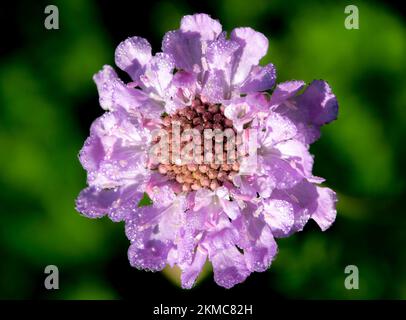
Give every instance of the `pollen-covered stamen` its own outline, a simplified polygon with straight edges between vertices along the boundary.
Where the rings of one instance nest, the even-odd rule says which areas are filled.
[[[199,98],[195,98],[190,106],[180,109],[175,113],[171,115],[167,115],[162,118],[162,127],[167,133],[169,148],[169,162],[159,164],[151,169],[157,169],[159,173],[166,175],[169,179],[177,181],[182,187],[182,191],[186,192],[203,188],[214,190],[228,181],[232,182],[232,180],[239,170],[239,164],[237,156],[237,146],[242,143],[233,127],[233,122],[224,116],[224,106],[216,104],[211,104],[203,103]],[[181,151],[187,145],[188,141],[182,141],[178,147],[174,138],[174,124],[179,125],[179,137],[188,129],[196,129],[201,138],[200,153],[194,156],[193,160],[187,163],[177,162],[173,156],[177,150]],[[204,132],[205,129],[211,129],[214,133],[213,137],[210,137],[211,143],[206,144]],[[227,140],[227,135],[223,133],[228,131],[232,133],[235,140],[231,143]],[[216,132],[222,132],[222,135],[216,135]]]

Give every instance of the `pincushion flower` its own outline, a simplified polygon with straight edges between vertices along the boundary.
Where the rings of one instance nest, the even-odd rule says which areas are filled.
[[[228,38],[219,22],[202,13],[183,17],[178,30],[168,32],[163,38],[162,51],[153,55],[150,44],[143,38],[132,36],[118,45],[115,55],[115,64],[131,76],[131,82],[123,83],[111,66],[106,66],[94,77],[99,93],[101,106],[106,112],[91,125],[90,134],[79,155],[81,163],[88,173],[88,187],[81,192],[76,203],[77,210],[87,217],[98,218],[107,215],[112,221],[124,221],[126,234],[131,243],[128,253],[130,264],[136,268],[154,271],[162,270],[166,265],[177,266],[181,269],[181,283],[184,288],[191,288],[207,259],[212,263],[215,281],[226,289],[244,281],[251,272],[261,272],[268,269],[277,252],[276,238],[285,237],[302,230],[309,219],[314,219],[323,231],[335,221],[335,193],[330,189],[319,185],[325,180],[312,175],[313,158],[309,151],[309,145],[319,138],[321,126],[336,119],[338,106],[336,99],[326,81],[316,80],[307,86],[301,81],[290,81],[275,85],[276,73],[273,65],[260,66],[259,62],[268,50],[268,40],[264,35],[250,28],[235,28]],[[140,200],[146,195],[153,201],[149,206],[139,206]],[[183,157],[191,139],[193,157]],[[196,132],[201,137],[195,141]],[[216,134],[206,136],[207,131]],[[218,139],[217,133],[225,134]]]

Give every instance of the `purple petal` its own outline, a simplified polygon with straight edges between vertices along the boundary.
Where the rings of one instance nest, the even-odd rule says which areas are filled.
[[[135,243],[131,244],[128,251],[128,256],[131,266],[140,269],[152,271],[160,271],[165,267],[167,258],[171,245],[167,243],[163,243],[162,241],[150,239],[144,242],[142,246],[139,246]]]
[[[165,109],[168,114],[171,114],[175,112],[179,109],[187,106],[191,104],[196,95],[197,89],[197,83],[196,74],[184,71],[178,71],[173,77],[170,85],[167,90],[168,96],[171,98],[167,100],[165,105]]]
[[[292,139],[278,143],[275,147],[281,154],[283,158],[288,160],[292,165],[292,166],[298,170],[302,173],[304,177],[309,178],[313,178],[312,172],[313,162],[313,156],[309,153],[308,146],[297,140]]]
[[[266,55],[268,48],[268,40],[263,34],[256,31],[250,28],[244,27],[246,28],[236,28],[231,32],[230,39],[240,44],[240,48],[239,54],[238,65],[235,71],[233,80],[233,84],[242,83],[246,79],[250,72],[253,66],[257,65],[262,57]]]
[[[120,43],[116,49],[115,54],[115,62],[118,67],[128,73],[134,81],[138,82],[139,77],[142,73],[145,66],[151,58],[151,47],[149,43],[146,39],[139,37],[131,37]]]
[[[272,192],[275,187],[275,183],[272,177],[266,175],[262,176],[257,175],[247,176],[241,175],[237,175],[233,180],[234,184],[239,188],[233,191],[233,197],[241,200],[247,202],[255,202],[258,195],[263,198],[269,198]]]
[[[146,160],[145,144],[150,140],[149,134],[140,124],[139,119],[132,117],[122,109],[112,112],[106,113],[101,117],[94,121],[91,127],[90,135],[80,153],[79,159],[88,172],[88,183],[99,188],[112,188],[132,183],[135,181],[143,181],[149,172],[145,168]]]
[[[182,270],[181,279],[182,287],[188,289],[192,288],[204,265],[207,259],[207,254],[202,248],[198,247],[197,247],[195,255],[191,264],[181,264],[181,266],[180,266]]]
[[[277,155],[271,153],[257,158],[259,158],[262,164],[262,168],[268,176],[272,177],[275,187],[281,189],[285,189],[290,188],[299,182],[304,178],[299,171],[292,167],[292,165],[287,161],[281,158]]]
[[[235,219],[240,215],[240,209],[236,201],[232,201],[230,198],[229,192],[225,187],[221,187],[216,190],[216,195],[218,196],[219,200],[220,203],[224,211],[230,219],[234,220]]]
[[[230,88],[233,75],[237,49],[239,51],[240,46],[237,42],[230,40],[225,39],[225,37],[220,37],[215,41],[214,41],[208,46],[206,56],[207,65],[209,69],[208,73],[209,72],[215,72],[218,70],[222,70],[224,73],[225,80]]]
[[[275,236],[280,237],[284,237],[298,231],[301,231],[307,222],[310,217],[312,212],[314,212],[317,207],[317,197],[318,197],[316,188],[313,184],[308,182],[308,181],[304,179],[291,188],[282,190],[276,189],[272,192],[271,199],[275,200],[279,200],[290,203],[293,209],[294,217],[294,223],[290,231],[286,234],[282,233],[283,230]]]
[[[121,107],[131,113],[137,111],[144,112],[148,114],[155,113],[158,108],[161,114],[163,109],[143,92],[137,89],[131,88],[124,84],[118,77],[115,71],[109,66],[104,66],[102,70],[95,74],[93,78],[97,86],[99,94],[99,102],[103,109],[113,111],[118,109]]]
[[[289,118],[283,116],[277,113],[271,112],[271,113],[266,120],[264,128],[265,131],[262,137],[262,145],[267,148],[271,148],[275,145],[280,142],[286,141],[292,138],[296,135],[297,131],[296,127],[293,122],[290,121]]]
[[[337,100],[335,96],[332,92],[330,87],[327,82],[320,80],[314,80],[298,98],[298,102],[297,102],[301,109],[304,108],[308,111],[308,117],[307,122],[320,126],[330,122],[337,118],[338,106]]]
[[[105,153],[100,137],[96,135],[92,135],[87,138],[82,149],[79,154],[79,159],[84,169],[88,171],[94,171],[98,169],[103,159],[104,159]]]
[[[149,190],[148,195],[152,201],[153,202],[154,202],[156,206],[161,207],[167,207],[174,203],[177,197],[173,190],[166,184],[160,186],[156,185]],[[150,179],[149,183],[150,185],[151,181]]]
[[[163,53],[157,53],[149,62],[146,66],[146,69],[144,74],[140,76],[140,80],[145,89],[145,91],[154,93],[158,95],[159,97],[164,98],[166,93],[166,90],[172,80],[174,67],[175,67],[173,59],[170,55]]]
[[[154,239],[158,239],[164,242],[171,241],[173,242],[176,238],[181,227],[185,225],[186,221],[185,222],[186,216],[185,215],[186,205],[185,198],[179,194],[169,205],[163,205],[158,199],[151,205],[138,208],[133,212],[131,216],[126,222],[126,232],[127,236],[131,241],[135,241],[140,231],[149,230],[153,230],[153,235]]]
[[[195,235],[195,230],[188,224],[186,224],[180,228],[177,238],[175,241],[177,248],[178,259],[177,263],[180,264],[184,263],[188,264],[192,263],[193,258],[195,251],[196,246],[198,242],[198,238]]]
[[[256,111],[253,106],[245,101],[233,103],[233,102],[227,105],[224,111],[224,115],[229,119],[233,121],[233,125],[240,133],[243,129],[244,125],[252,121],[256,115]]]
[[[337,202],[337,198],[335,192],[328,188],[317,187],[318,198],[317,199],[317,208],[311,217],[315,220],[322,230],[323,232],[330,227],[335,220],[337,211],[336,213],[335,203]]]
[[[125,222],[125,231],[127,238],[131,241],[136,241],[139,237],[141,233],[146,230],[150,230],[159,224],[159,219],[164,212],[165,208],[161,208],[153,204],[153,205],[138,207],[134,210]],[[140,239],[143,240],[143,238]]]
[[[117,200],[115,200],[109,208],[108,215],[111,220],[115,222],[123,221],[129,218],[134,211],[138,209],[138,205],[140,201],[144,195],[143,188],[144,190],[145,180],[144,182],[140,176],[140,179],[134,183],[129,185],[118,188],[119,194],[118,192]]]
[[[233,180],[234,184],[238,187],[238,193],[236,196],[242,199],[252,200],[256,198],[257,196],[257,192],[259,192],[259,188],[257,188],[257,177],[253,176],[251,176],[237,175]]]
[[[278,106],[287,100],[293,97],[304,87],[305,83],[302,81],[286,81],[288,82],[281,83],[277,85],[271,97],[270,104],[271,108],[273,106],[277,107]]]
[[[123,93],[125,90],[125,86],[123,82],[118,78],[117,74],[111,66],[105,65],[101,71],[94,75],[93,80],[95,81],[99,94],[99,102],[103,109],[108,110],[114,110],[116,106],[121,104],[114,98],[120,95],[116,93]]]
[[[202,40],[212,40],[216,39],[221,32],[222,28],[221,24],[216,20],[212,19],[209,15],[205,14],[193,14],[195,15],[190,15],[182,17],[180,29],[184,32],[189,32],[198,33]]]
[[[214,279],[217,284],[224,287],[228,289],[239,283],[243,282],[247,278],[250,273],[247,267],[243,254],[238,251],[236,247],[231,247],[226,249],[219,251],[210,254],[210,259],[213,265]]]
[[[202,64],[201,66],[202,57],[205,53],[208,42],[215,40],[220,34],[222,29],[218,21],[211,19],[207,14],[196,14],[192,16],[186,16],[182,19],[180,29],[178,30],[168,32],[164,37],[162,44],[162,50],[163,52],[171,55],[174,59],[177,68],[185,70],[189,72],[202,72]]]
[[[235,219],[239,216],[240,212],[240,209],[238,205],[235,201],[225,200],[221,200],[221,204],[224,211],[230,219],[234,220]]]
[[[196,191],[194,199],[194,211],[198,211],[205,207],[209,206],[213,201],[214,192],[211,191],[205,188],[203,188]]]
[[[258,66],[254,66],[246,79],[239,89],[240,93],[246,93],[264,91],[271,89],[274,85],[276,80],[276,72],[275,68],[273,64],[269,64],[264,67]]]
[[[182,32],[180,29],[175,31],[171,31],[165,34],[162,44],[162,51],[167,54],[170,54],[174,59],[176,67],[184,70],[190,72],[197,70],[201,70],[202,47],[202,43],[201,38],[199,33],[193,32]]]
[[[76,201],[76,209],[87,217],[94,218],[98,218],[108,214],[109,218],[114,221],[121,221],[130,215],[133,209],[137,207],[139,202],[143,195],[143,193],[139,191],[139,185],[134,184],[129,186],[113,189],[98,189],[94,187],[89,187],[81,191]]]
[[[149,206],[138,208],[132,211],[130,216],[126,218],[126,234],[132,243],[129,252],[129,258],[132,265],[138,268],[153,270],[161,270],[167,262],[169,250],[175,248],[177,243],[182,236],[180,232],[185,224],[185,216],[184,197],[178,197],[167,207],[162,206],[158,203]],[[183,249],[192,251],[191,247]]]
[[[255,244],[245,249],[244,252],[248,268],[252,272],[262,272],[267,270],[270,266],[277,252],[277,245],[275,240],[270,229],[267,225],[264,225],[261,231],[259,236],[256,241]]]
[[[215,252],[224,250],[230,247],[234,247],[237,242],[239,237],[238,232],[232,225],[227,216],[223,214],[218,220],[216,225],[212,226],[206,235],[202,245],[209,253],[210,257]]]
[[[293,226],[295,221],[294,210],[293,206],[290,202],[283,200],[275,199],[271,199],[273,198],[264,200],[264,208],[263,213],[264,219],[271,229],[273,234],[279,237],[288,234]]]
[[[113,189],[99,190],[94,187],[89,187],[81,191],[76,201],[76,210],[83,214],[85,216],[91,218],[98,218],[102,217],[106,215],[112,203],[117,199],[118,195],[118,191]]]
[[[326,82],[320,80],[316,80],[309,85],[302,94],[296,95],[299,90],[294,90],[284,95],[280,92],[275,91],[271,100],[271,106],[275,108],[276,112],[283,114],[291,119],[296,125],[298,132],[296,139],[300,140],[308,144],[312,143],[318,139],[320,135],[320,127],[324,124],[336,119],[338,107],[337,101],[330,88]]]
[[[260,272],[265,271],[270,265],[277,251],[277,246],[272,234],[271,230],[265,222],[262,219],[254,217],[253,212],[257,211],[256,205],[250,204],[239,218],[233,221],[233,224],[237,229],[239,233],[238,247],[242,248],[244,252],[244,256],[249,270]]]
[[[207,73],[201,93],[201,98],[206,102],[213,103],[217,103],[227,98],[227,95],[230,91],[229,84],[226,78],[224,71],[220,70],[215,70]]]

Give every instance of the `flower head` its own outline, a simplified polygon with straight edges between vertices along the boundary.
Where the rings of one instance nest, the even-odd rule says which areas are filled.
[[[309,219],[314,219],[324,231],[334,222],[336,195],[331,189],[319,186],[323,179],[312,175],[313,158],[309,152],[309,145],[319,138],[321,126],[336,119],[338,104],[327,83],[318,79],[306,87],[302,81],[291,81],[275,85],[276,75],[274,65],[258,66],[259,62],[268,50],[268,40],[264,35],[249,28],[235,28],[228,39],[219,22],[203,14],[182,17],[180,29],[168,32],[163,38],[162,51],[153,55],[150,44],[144,38],[132,37],[119,44],[115,54],[116,65],[130,75],[132,81],[124,84],[110,66],[106,66],[94,76],[100,98],[100,104],[107,112],[92,124],[89,136],[80,153],[80,160],[88,175],[88,187],[81,192],[76,203],[77,210],[87,217],[96,218],[106,215],[114,221],[125,221],[126,234],[131,243],[128,254],[131,265],[140,269],[161,271],[167,264],[180,267],[182,287],[191,288],[207,259],[213,264],[214,279],[221,286],[229,288],[245,280],[252,271],[266,271],[277,253],[275,238],[288,236],[302,229]],[[139,207],[139,203],[146,193],[153,204]]]

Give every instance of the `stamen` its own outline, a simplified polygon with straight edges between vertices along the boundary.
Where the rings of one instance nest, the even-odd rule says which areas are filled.
[[[168,134],[170,164],[151,165],[150,169],[155,170],[180,184],[183,192],[195,191],[204,188],[214,190],[221,186],[227,181],[232,181],[233,177],[238,173],[239,169],[236,146],[242,143],[241,137],[238,134],[235,139],[235,145],[226,141],[226,137],[221,135],[216,135],[215,129],[223,130],[234,127],[232,120],[226,118],[224,114],[225,107],[223,105],[203,103],[199,98],[195,98],[190,106],[177,110],[177,112],[171,115],[167,115],[162,118],[162,127]],[[174,122],[178,122],[180,126],[180,134],[187,129],[195,129],[202,133],[204,129],[213,129],[214,135],[214,140],[210,145],[203,142],[202,155],[196,155],[199,157],[206,156],[205,161],[210,161],[210,163],[182,163],[180,159],[177,161],[173,162],[172,153],[177,155],[176,147],[180,143],[172,141],[172,126]],[[188,141],[182,141],[180,145],[181,149],[190,141],[192,141],[192,136]],[[160,138],[156,138],[153,142],[158,143]],[[202,141],[207,138],[202,136]],[[231,164],[226,161],[231,159]]]

